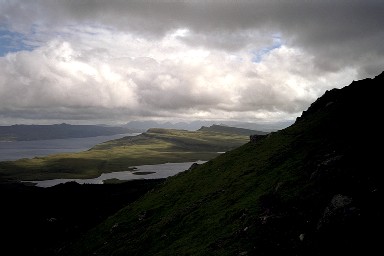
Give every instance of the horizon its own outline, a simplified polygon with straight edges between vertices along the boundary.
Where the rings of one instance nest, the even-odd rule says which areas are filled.
[[[286,128],[293,124],[296,120],[288,120],[273,122],[248,122],[240,121],[222,120],[218,121],[204,120],[172,120],[161,120],[163,121],[155,120],[134,120],[123,123],[117,124],[89,123],[65,123],[67,122],[59,123],[20,123],[10,124],[4,125],[0,124],[0,127],[25,126],[57,126],[61,125],[76,126],[95,126],[118,127],[125,127],[129,129],[138,130],[138,129],[145,130],[152,128],[179,129],[185,129],[193,131],[199,129],[203,127],[210,127],[216,125],[237,128],[262,131],[268,132],[275,131]]]
[[[381,12],[384,4],[378,0],[358,1],[337,0],[332,2],[300,0],[296,1],[208,0],[179,1],[175,0],[121,1],[49,1],[41,0],[30,2],[16,1],[0,1],[0,77],[0,125],[25,124],[54,124],[121,125],[130,121],[185,122],[189,121],[270,123],[275,124],[292,122],[327,90],[345,87],[353,81],[378,76],[384,67],[384,17]]]

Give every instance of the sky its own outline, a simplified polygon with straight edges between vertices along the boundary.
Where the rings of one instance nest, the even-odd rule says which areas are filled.
[[[261,122],[272,122],[294,120],[327,90],[344,87],[354,80],[373,77],[384,71],[384,1],[380,0],[259,0],[105,0],[37,0],[33,1],[0,0],[0,125],[68,123],[77,124],[122,124],[134,120],[187,121],[199,120]]]

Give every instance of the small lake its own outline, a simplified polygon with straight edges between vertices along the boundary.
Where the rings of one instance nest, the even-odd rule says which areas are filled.
[[[207,161],[197,161],[193,162],[173,163],[158,164],[156,165],[147,165],[135,166],[136,170],[134,171],[113,172],[109,173],[105,173],[98,177],[93,179],[57,179],[38,181],[29,181],[37,184],[35,186],[42,187],[50,187],[58,184],[67,182],[74,181],[80,184],[103,184],[103,181],[109,179],[129,180],[142,179],[155,179],[166,178],[175,175],[180,172],[184,171],[190,168],[193,163],[201,164]]]
[[[113,135],[92,137],[80,138],[55,139],[49,140],[20,141],[0,141],[0,161],[11,161],[23,158],[29,158],[45,156],[52,154],[63,153],[78,152],[87,150],[100,143],[105,142],[111,140],[118,139],[127,136],[134,136],[140,133],[130,133],[128,134],[119,134]]]

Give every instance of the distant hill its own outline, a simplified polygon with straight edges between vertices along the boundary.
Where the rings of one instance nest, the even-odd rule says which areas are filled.
[[[266,132],[253,130],[249,129],[233,127],[221,125],[213,125],[208,127],[204,126],[202,127],[197,131],[206,131],[217,132],[234,134],[245,135],[262,135],[269,134]]]
[[[77,138],[90,137],[111,135],[129,133],[133,132],[130,129],[122,127],[99,126],[97,125],[71,125],[63,123],[64,124],[44,125],[20,125],[4,126],[0,126],[0,141],[19,141],[42,140],[54,139]]]
[[[372,255],[381,250],[382,245],[381,236],[384,213],[381,203],[384,199],[384,187],[381,171],[382,162],[381,143],[383,135],[376,120],[382,115],[381,93],[384,82],[384,73],[375,78],[356,81],[343,88],[328,91],[311,105],[291,126],[234,149],[190,170],[167,179],[165,183],[115,214],[73,243],[61,248],[59,255],[202,255],[325,255]]]

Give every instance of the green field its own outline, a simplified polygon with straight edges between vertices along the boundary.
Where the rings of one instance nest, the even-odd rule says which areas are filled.
[[[110,141],[97,145],[91,149],[83,152],[75,153],[56,154],[45,157],[36,157],[32,159],[22,159],[15,161],[8,161],[0,162],[0,180],[41,180],[63,178],[93,178],[97,177],[102,173],[121,171],[128,171],[132,166],[147,164],[159,164],[169,162],[185,162],[201,160],[208,160],[217,156],[221,153],[237,147],[246,143],[250,138],[246,135],[237,133],[235,128],[233,133],[225,132],[219,132],[214,129],[208,129],[193,131],[166,129],[149,129],[148,131],[137,136],[131,137],[126,137],[119,139]]]

